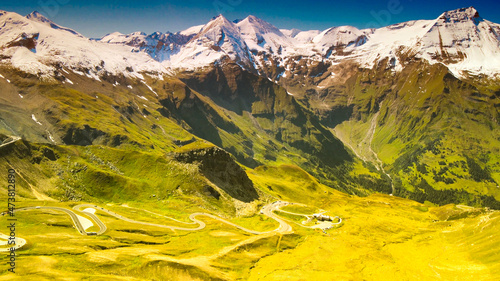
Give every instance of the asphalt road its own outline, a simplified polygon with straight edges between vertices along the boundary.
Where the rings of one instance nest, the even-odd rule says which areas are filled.
[[[195,223],[199,226],[192,228],[194,227],[184,227],[165,225],[139,221],[125,217],[102,207],[98,207],[97,205],[87,204],[81,204],[72,208],[79,211],[83,208],[93,208],[100,211],[104,212],[118,219],[132,223],[145,225],[163,228],[167,228],[173,230],[191,231],[195,231],[203,229],[206,227],[206,223],[196,218],[202,216],[209,217],[235,227],[246,232],[254,234],[260,234],[267,233],[272,231],[264,232],[260,232],[248,229],[216,216],[206,213],[194,213],[189,216],[189,219],[194,223],[185,223],[187,224],[191,224]],[[280,223],[280,227],[273,231],[282,232],[281,228],[282,229],[291,231],[291,227],[286,222],[275,216],[272,211],[276,208],[271,204],[263,208],[269,207],[269,212],[265,212],[266,215],[274,219]],[[95,215],[92,214],[94,220],[99,221],[98,224],[103,224],[97,217],[94,219]],[[83,212],[86,214],[90,216],[89,213]]]
[[[195,228],[186,228],[174,226],[164,225],[145,222],[137,221],[123,216],[109,210],[105,209],[105,208],[90,204],[81,204],[74,207],[72,209],[79,210],[82,208],[93,208],[100,211],[104,212],[118,219],[132,223],[158,227],[163,228],[167,228],[173,230],[180,230],[191,231],[200,230],[204,228],[205,227],[205,223],[201,221],[197,220],[192,216],[196,214],[191,214],[190,219],[199,224],[199,226]]]
[[[280,225],[275,231],[274,229],[275,232],[284,233],[288,233],[292,232],[292,227],[284,220],[279,217],[272,212],[275,210],[279,210],[280,207],[288,205],[290,203],[286,202],[277,201],[263,207],[262,212],[262,213],[271,218],[277,221]]]
[[[201,230],[206,227],[206,223],[201,220],[197,219],[197,217],[203,216],[211,218],[232,226],[239,229],[252,234],[263,234],[275,232],[278,233],[289,233],[293,231],[291,225],[272,212],[290,203],[277,201],[263,207],[261,212],[265,215],[275,220],[280,224],[278,228],[274,230],[263,232],[254,231],[241,226],[211,214],[205,213],[194,213],[189,216],[189,219],[193,222],[185,224],[198,224],[198,227],[184,227],[165,225],[139,221],[125,217],[107,209],[91,204],[82,204],[72,207],[76,211],[81,212],[91,218],[99,228],[97,232],[91,234],[101,235],[107,231],[107,227],[95,214],[80,210],[83,208],[93,208],[121,220],[132,223],[170,229],[172,230],[193,231]],[[39,206],[35,207],[27,207],[18,209],[15,211],[32,210],[40,209],[61,211],[64,212],[70,216],[77,230],[83,235],[88,235],[92,232],[86,232],[81,223],[76,213],[71,210],[59,207]]]
[[[77,230],[83,235],[87,235],[87,234],[76,214],[72,211],[64,208],[56,207],[40,206],[36,206],[38,207],[30,207],[20,208],[15,210],[16,212],[26,210],[42,209],[51,210],[61,211],[64,212],[70,216]]]
[[[20,208],[15,211],[34,210],[39,209],[60,211],[68,214],[71,218],[76,228],[81,235],[101,235],[107,231],[106,225],[94,214],[90,212],[81,211],[82,208],[93,208],[108,214],[118,219],[132,223],[145,225],[163,228],[167,228],[172,230],[195,231],[201,230],[206,227],[206,223],[196,218],[202,216],[208,217],[222,222],[249,233],[258,235],[265,234],[279,233],[284,234],[293,232],[292,226],[273,212],[276,211],[281,211],[287,213],[298,215],[308,216],[308,215],[289,212],[280,210],[281,207],[289,205],[288,202],[277,201],[262,207],[261,213],[273,219],[279,223],[279,227],[273,230],[264,232],[260,232],[248,229],[221,218],[211,214],[205,213],[194,213],[189,216],[189,219],[193,222],[180,222],[187,224],[198,224],[198,226],[193,228],[174,226],[164,225],[138,221],[128,218],[106,209],[105,208],[90,204],[81,204],[73,207],[73,209],[86,215],[92,219],[100,229],[96,232],[86,232],[81,223],[76,213],[69,209],[58,207],[41,206]],[[17,250],[26,244],[26,240],[21,238],[16,238],[16,246]],[[341,224],[343,220],[339,217],[334,217],[339,219],[339,223],[330,223],[323,228],[325,229],[331,228],[331,226]],[[0,238],[8,239],[6,235],[0,234]],[[4,252],[10,250],[0,248],[0,252]],[[17,140],[3,144],[2,146],[16,141]],[[303,226],[303,227],[314,228],[314,227]]]
[[[99,227],[99,231],[96,232],[97,235],[100,235],[104,233],[107,229],[106,225],[94,214],[89,212],[81,211],[82,213],[87,215],[88,216],[93,220],[94,220],[98,227]],[[74,207],[75,211],[76,210],[75,207]]]

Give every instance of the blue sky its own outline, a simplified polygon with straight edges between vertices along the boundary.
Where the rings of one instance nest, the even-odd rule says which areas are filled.
[[[100,0],[15,0],[11,1],[0,0],[0,10],[13,11],[24,15],[37,10],[61,25],[72,28],[89,37],[99,37],[115,31],[126,33],[137,31],[143,31],[149,33],[156,31],[179,31],[192,26],[207,23],[212,17],[221,13],[230,20],[243,18],[251,14],[261,18],[280,28],[297,28],[303,30],[316,29],[323,30],[332,26],[345,25],[352,25],[359,28],[378,27],[410,20],[421,19],[435,19],[444,11],[463,7],[474,6],[483,18],[500,24],[500,1],[422,0],[385,0],[381,1],[369,0],[316,1],[272,0],[187,0],[183,1],[155,0],[114,0],[108,1]]]

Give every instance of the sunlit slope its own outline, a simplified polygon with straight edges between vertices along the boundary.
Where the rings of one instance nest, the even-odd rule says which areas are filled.
[[[158,207],[168,202],[176,202],[179,206],[192,205],[233,215],[237,211],[234,204],[256,200],[259,196],[244,171],[227,152],[205,143],[206,148],[197,148],[194,153],[201,156],[192,159],[193,151],[186,147],[167,154],[156,151],[143,151],[95,145],[85,146],[58,146],[42,144],[33,144],[26,141],[19,140],[0,149],[2,173],[6,178],[8,169],[16,170],[18,200],[60,201],[64,202],[125,203],[147,204]],[[7,192],[0,194],[0,198],[7,199]]]
[[[15,213],[18,220],[16,235],[27,240],[28,244],[18,251],[16,275],[4,271],[0,276],[0,280],[58,280],[63,276],[69,280],[81,280],[87,278],[97,280],[233,280],[238,276],[235,272],[239,267],[248,268],[256,258],[273,253],[277,235],[255,240],[255,257],[245,260],[237,250],[234,254],[240,262],[225,265],[230,274],[212,270],[202,264],[194,265],[187,261],[201,257],[217,255],[220,250],[250,238],[248,234],[235,228],[208,218],[202,219],[208,224],[202,231],[173,231],[156,227],[134,224],[122,221],[98,211],[97,214],[109,229],[103,236],[82,236],[74,229],[72,221],[65,213],[49,210],[32,210]],[[144,206],[129,207],[125,205],[106,204],[104,206],[122,215],[142,221],[182,226],[182,224],[146,212]],[[190,212],[200,210],[191,204],[180,205],[173,200],[167,206],[157,207],[149,206],[146,210],[174,217],[185,222]],[[265,230],[274,229],[276,225],[264,219],[259,224]],[[71,204],[51,202],[47,205],[71,209]],[[244,220],[247,225],[258,219],[249,218]],[[284,249],[289,242],[293,244],[297,237],[288,242],[284,239]],[[39,202],[29,201],[22,204],[44,204]],[[7,221],[1,219],[1,225],[7,227]]]
[[[328,187],[318,182],[318,180],[297,166],[287,165],[279,166],[262,166],[248,172],[249,177],[255,184],[255,185],[268,194],[285,201],[297,202],[314,205],[319,205],[329,199],[326,199],[333,194],[340,197],[347,197],[348,195]]]
[[[271,179],[263,190],[268,189],[271,194],[280,191],[283,198],[302,190],[309,190],[308,195],[295,197],[296,201],[310,204],[326,210],[328,215],[337,215],[343,218],[343,223],[340,228],[329,230],[324,234],[309,235],[295,248],[261,259],[251,271],[249,280],[419,280],[497,280],[499,275],[498,256],[500,242],[497,237],[500,215],[497,211],[489,211],[482,209],[451,205],[440,207],[426,206],[410,200],[383,195],[374,195],[364,198],[328,193],[316,200],[311,200],[309,195],[324,193],[320,188],[315,192],[305,184],[304,177],[299,177],[297,183],[282,181],[283,185],[279,185]],[[314,182],[309,182],[309,186],[314,186]]]
[[[437,227],[432,228],[426,223],[393,218],[379,221],[371,215],[370,221],[351,227],[346,224],[335,233],[330,232],[330,236],[310,237],[295,249],[262,259],[252,271],[250,280],[308,280],[312,279],[333,280],[349,280],[353,279],[374,280],[498,280],[498,241],[494,239],[497,229],[478,229],[464,234],[463,224],[468,223],[477,224],[482,217],[455,222],[451,222],[450,230],[441,230]],[[399,226],[395,223],[407,223]],[[442,222],[441,224],[450,224],[450,222]],[[494,215],[498,221],[498,213]],[[452,228],[458,225],[457,229]]]
[[[247,172],[260,194],[260,199],[250,203],[235,204],[222,190],[212,187],[221,194],[219,199],[197,188],[204,178],[196,173],[190,182],[186,177],[178,189],[170,189],[168,182],[161,183],[164,189],[155,190],[155,194],[131,199],[127,196],[135,195],[134,190],[122,189],[120,197],[113,197],[96,203],[125,217],[146,222],[184,227],[190,214],[199,211],[216,214],[245,227],[259,231],[276,230],[277,223],[259,212],[263,205],[276,200],[282,200],[304,204],[285,208],[283,210],[308,214],[323,209],[325,215],[342,217],[341,226],[325,231],[304,228],[301,222],[306,217],[276,212],[292,225],[293,233],[282,235],[275,233],[253,235],[211,218],[205,218],[206,228],[193,232],[177,231],[127,222],[98,210],[97,214],[109,229],[101,236],[83,236],[79,234],[66,214],[50,210],[32,210],[15,213],[19,223],[17,234],[29,243],[19,251],[18,266],[19,275],[13,276],[4,273],[0,278],[8,280],[48,280],[64,275],[71,281],[85,277],[108,280],[256,280],[340,280],[349,279],[382,280],[496,280],[500,273],[498,252],[500,252],[497,235],[500,216],[498,212],[458,205],[435,207],[392,196],[376,194],[365,197],[358,197],[332,190],[296,166],[263,166]],[[59,202],[30,199],[25,182],[19,179],[20,200],[18,207],[42,205],[71,208],[81,202]],[[154,155],[142,155],[155,167],[167,165]],[[99,147],[86,147],[105,163],[109,161]],[[176,165],[160,168],[164,171],[169,170],[181,177],[188,166],[179,166],[182,170],[175,170]],[[114,165],[126,176],[130,175],[125,164],[117,160]],[[80,151],[80,161],[92,169],[87,160],[87,152]],[[155,175],[144,172],[142,182],[154,186],[146,178]],[[131,156],[117,149],[116,155]],[[171,175],[167,177],[176,187],[175,178]],[[24,178],[36,183],[25,173]],[[82,200],[94,200],[89,195]],[[36,263],[44,266],[31,267]],[[1,220],[3,226],[7,220]]]

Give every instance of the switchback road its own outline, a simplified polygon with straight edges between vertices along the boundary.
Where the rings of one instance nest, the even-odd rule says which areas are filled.
[[[195,227],[184,227],[178,226],[157,224],[153,223],[140,221],[125,217],[107,209],[91,204],[82,204],[72,207],[75,211],[60,207],[41,206],[20,208],[15,211],[34,210],[38,209],[47,210],[52,210],[64,212],[70,216],[77,230],[83,235],[101,235],[107,231],[106,225],[100,220],[98,216],[91,212],[82,209],[87,208],[91,208],[105,213],[116,218],[130,223],[146,225],[155,227],[166,228],[175,231],[175,230],[188,231],[196,231],[204,229],[206,227],[206,223],[198,218],[204,216],[221,222],[239,229],[246,232],[257,235],[275,233],[291,233],[293,230],[289,223],[274,213],[274,211],[279,211],[292,214],[291,212],[283,211],[279,208],[291,204],[287,202],[277,201],[263,207],[261,213],[273,219],[279,223],[279,227],[273,230],[262,232],[257,231],[246,228],[211,214],[205,213],[194,213],[189,216],[190,222],[184,222],[176,221],[189,225],[198,225]],[[79,217],[74,211],[83,213],[93,220],[99,229],[97,232],[86,232]],[[333,225],[339,224],[343,221],[339,218],[339,223],[329,223]],[[292,213],[298,215],[309,216],[304,214]],[[171,219],[173,218],[165,217]]]
[[[283,220],[276,216],[272,211],[276,209],[279,204],[277,205],[274,203],[264,207],[264,214],[272,218],[277,221],[281,225],[277,229],[270,231],[264,232],[260,232],[248,229],[216,216],[206,213],[194,213],[189,216],[189,218],[192,222],[184,224],[198,224],[198,227],[183,227],[167,225],[158,224],[146,222],[139,221],[125,217],[114,212],[98,206],[90,204],[81,204],[72,208],[79,211],[83,208],[95,208],[95,209],[106,213],[118,219],[132,223],[145,225],[169,229],[174,230],[191,231],[195,231],[205,229],[206,223],[196,218],[202,216],[208,217],[222,222],[226,224],[230,225],[239,229],[252,234],[261,234],[271,232],[287,232],[291,231],[291,226]],[[104,225],[95,215],[91,214],[96,223]],[[82,212],[90,216],[88,212]]]
[[[53,210],[60,211],[64,212],[70,216],[77,230],[83,235],[87,235],[87,233],[83,227],[77,215],[72,211],[64,208],[58,207],[38,206],[34,207],[26,207],[17,209],[16,212],[20,211],[29,210],[43,209],[48,210]]]

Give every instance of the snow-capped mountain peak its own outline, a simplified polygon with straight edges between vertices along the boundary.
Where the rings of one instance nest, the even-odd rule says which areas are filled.
[[[169,33],[155,32],[149,35],[143,32],[136,32],[129,34],[123,34],[118,32],[114,32],[103,37],[99,40],[100,42],[118,45],[125,45],[133,47],[133,52],[145,52],[157,61],[162,62],[170,59],[170,56],[178,52],[182,45],[186,44],[194,35],[186,35],[179,33]]]
[[[254,33],[273,33],[278,35],[283,36],[283,33],[277,28],[271,24],[263,20],[252,15],[249,15],[249,16],[242,20],[237,23],[239,24],[237,24],[240,28],[241,29],[245,27],[250,27],[254,29]]]
[[[222,44],[224,39],[226,35],[234,37],[239,37],[239,31],[234,23],[226,19],[223,15],[219,15],[207,23],[201,30],[193,39],[194,40],[199,38],[204,37],[212,41],[217,42],[217,44]]]
[[[453,23],[470,21],[474,21],[476,24],[483,20],[480,16],[478,11],[473,7],[469,7],[467,8],[463,8],[455,10],[445,12],[437,19],[444,22],[449,23]]]
[[[33,11],[33,12],[27,15],[26,18],[31,20],[36,21],[43,23],[53,23],[53,22],[41,14],[37,11]]]
[[[488,21],[481,18],[475,8],[469,7],[446,12],[441,15],[435,22],[426,34],[422,37],[420,54],[425,58],[432,62],[438,62],[446,64],[458,77],[465,73],[482,73],[492,75],[500,73],[500,43],[498,33],[500,29],[499,25]]]
[[[279,29],[267,22],[254,16],[251,15],[237,23],[242,38],[244,39],[250,50],[275,53],[280,53],[284,51],[283,48],[293,49],[293,44],[290,38],[282,33]]]
[[[202,32],[207,31],[211,29],[218,28],[234,28],[235,24],[234,23],[230,21],[221,14],[213,18],[206,24],[204,26],[201,31]]]
[[[182,46],[178,52],[172,54],[169,58],[169,60],[164,62],[168,66],[175,68],[182,65],[182,68],[192,69],[193,68],[204,67],[214,62],[226,57],[242,65],[247,66],[251,65],[248,49],[243,39],[241,38],[239,29],[234,23],[226,19],[222,14],[214,18],[201,28],[200,32],[193,36],[186,44]]]
[[[33,12],[27,15],[26,18],[32,21],[41,23],[51,27],[52,28],[66,31],[78,36],[83,37],[81,34],[69,28],[63,27],[55,23],[41,14],[37,11],[33,11]]]

